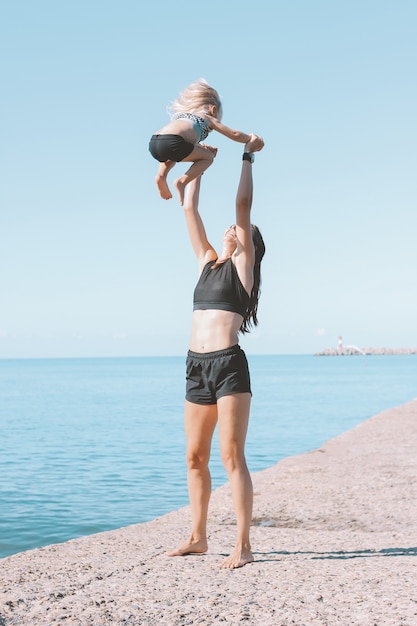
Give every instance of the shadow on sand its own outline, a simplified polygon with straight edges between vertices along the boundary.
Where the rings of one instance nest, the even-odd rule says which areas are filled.
[[[261,558],[255,558],[257,562],[280,560],[279,559],[280,556],[284,556],[303,555],[308,556],[312,559],[322,560],[323,559],[349,559],[358,558],[381,557],[415,556],[417,556],[417,547],[412,547],[408,548],[387,548],[379,550],[368,549],[362,550],[346,551],[342,550],[333,552],[319,552],[299,551],[293,552],[285,551],[263,552],[254,552],[254,555],[259,555]],[[261,556],[275,556],[278,558],[263,558]]]

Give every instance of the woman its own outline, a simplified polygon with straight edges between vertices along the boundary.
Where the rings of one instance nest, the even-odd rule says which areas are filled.
[[[229,478],[237,523],[237,540],[233,553],[221,564],[222,568],[238,568],[254,560],[249,537],[252,514],[253,494],[252,484],[245,458],[244,449],[249,417],[251,397],[250,379],[246,356],[238,344],[238,332],[248,332],[251,325],[257,325],[257,311],[260,283],[260,264],[265,251],[265,246],[258,228],[250,223],[253,188],[252,170],[253,152],[261,150],[264,144],[262,138],[252,135],[246,144],[236,202],[236,224],[224,232],[220,257],[209,242],[198,208],[201,176],[187,184],[184,209],[190,240],[199,264],[200,277],[194,293],[194,306],[190,347],[187,358],[187,380],[184,421],[185,425],[188,474],[188,485],[192,523],[190,538],[167,555],[174,556],[206,552],[208,548],[206,530],[208,508],[211,491],[211,481],[209,469],[210,448],[214,429],[218,425],[221,457]]]

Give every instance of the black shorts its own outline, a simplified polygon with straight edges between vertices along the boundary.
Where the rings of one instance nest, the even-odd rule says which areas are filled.
[[[169,160],[179,162],[188,156],[194,149],[194,145],[184,140],[181,136],[173,134],[166,134],[162,135],[153,135],[150,140],[149,145],[149,150],[154,158],[160,162],[165,162]]]
[[[216,404],[218,399],[223,396],[239,393],[251,393],[250,377],[247,359],[243,351],[238,344],[230,348],[208,353],[199,353],[188,351],[186,366],[186,399],[191,403],[209,405]]]

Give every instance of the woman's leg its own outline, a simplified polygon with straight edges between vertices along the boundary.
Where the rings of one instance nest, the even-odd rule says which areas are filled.
[[[222,563],[221,568],[235,568],[240,567],[254,560],[250,543],[250,527],[252,518],[253,498],[253,490],[251,478],[246,462],[244,450],[249,418],[251,397],[250,393],[242,393],[223,397],[218,400],[218,422],[220,449],[222,460],[228,475],[237,522],[237,539],[235,548],[231,555]]]
[[[202,553],[208,550],[206,529],[208,509],[211,492],[211,479],[209,469],[209,462],[212,437],[217,421],[217,405],[200,405],[185,401],[184,419],[186,439],[186,453],[188,472],[187,476],[192,525],[190,538],[173,550],[168,552],[168,556],[181,556],[192,553]]]

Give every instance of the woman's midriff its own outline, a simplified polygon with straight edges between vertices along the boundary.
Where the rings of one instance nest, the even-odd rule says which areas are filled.
[[[242,323],[242,316],[238,314],[227,311],[208,309],[210,310],[197,310],[193,312],[192,319],[192,329],[189,349],[193,351],[202,353],[215,351],[225,349],[238,343],[238,332]]]

